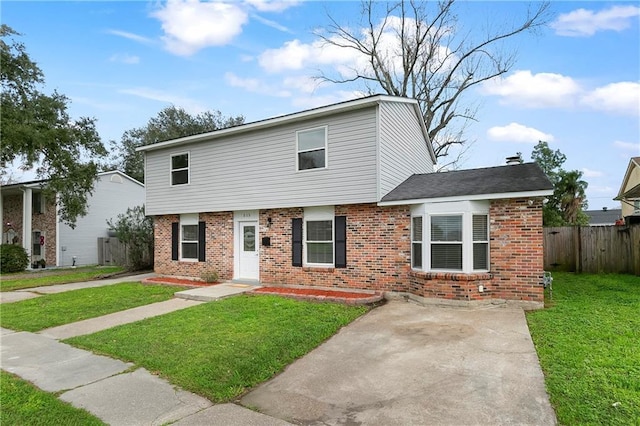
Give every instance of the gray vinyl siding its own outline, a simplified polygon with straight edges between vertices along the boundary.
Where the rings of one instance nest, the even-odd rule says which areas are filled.
[[[173,214],[208,211],[225,211],[374,202],[378,201],[377,175],[377,129],[376,106],[372,105],[365,108],[244,133],[228,135],[217,139],[146,152],[146,206],[148,215]],[[296,131],[327,125],[328,137],[328,168],[296,172]],[[184,152],[190,153],[190,180],[188,185],[170,186],[170,156]]]
[[[125,213],[127,209],[144,204],[144,187],[140,184],[116,173],[115,181],[110,180],[115,173],[101,174],[95,184],[93,194],[88,197],[88,214],[83,217],[79,217],[74,230],[62,222],[59,227],[59,242],[58,261],[60,266],[70,266],[72,262],[72,256],[77,256],[76,265],[89,265],[98,263],[98,249],[97,238],[108,236],[108,226],[106,221],[110,219],[116,219],[119,214]]]
[[[428,173],[433,172],[433,163],[420,126],[419,119],[412,104],[391,102],[382,102],[380,108],[380,199],[413,174]]]

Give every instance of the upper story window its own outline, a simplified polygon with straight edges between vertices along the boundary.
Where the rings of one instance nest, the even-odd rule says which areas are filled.
[[[183,153],[177,154],[171,156],[171,186],[187,184],[189,183],[189,161],[190,163],[189,153]]]
[[[37,213],[39,214],[44,213],[44,197],[42,192],[33,192],[32,195],[32,213]]]
[[[297,138],[297,171],[322,168],[327,168],[327,126],[315,128],[296,132]]]

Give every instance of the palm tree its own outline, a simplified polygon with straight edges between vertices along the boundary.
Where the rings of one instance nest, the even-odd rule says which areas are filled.
[[[585,192],[588,185],[586,181],[582,180],[582,172],[575,170],[570,171],[561,171],[556,189],[560,196],[560,206],[564,220],[571,225],[583,224],[584,220],[584,216],[583,209],[586,208],[586,196]]]

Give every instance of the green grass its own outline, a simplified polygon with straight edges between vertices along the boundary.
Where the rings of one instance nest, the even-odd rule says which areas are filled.
[[[146,285],[131,282],[78,290],[43,296],[18,302],[3,304],[1,310],[0,325],[5,328],[23,331],[38,331],[43,329],[99,316],[139,306],[171,299],[174,293],[183,288],[174,286],[162,285]]]
[[[60,400],[52,394],[40,390],[31,384],[8,373],[2,371],[0,375],[0,405],[1,409],[0,422],[4,425],[71,425],[83,426],[88,425],[105,425],[102,421],[84,410],[76,408],[67,403]]]
[[[198,306],[89,335],[68,339],[67,343],[134,363],[160,375],[176,385],[217,402],[229,401],[241,395],[248,389],[272,377],[293,361],[305,354],[335,333],[340,328],[366,312],[368,308],[327,303],[317,303],[294,300],[275,296],[250,296],[242,295]]]
[[[47,271],[11,274],[3,274],[0,284],[0,291],[4,292],[36,287],[68,283],[80,282],[97,279],[105,275],[121,272],[125,269],[121,267],[84,267],[73,269],[55,269]]]
[[[578,275],[567,273],[554,273],[553,298],[548,309],[529,313],[527,318],[534,343],[544,372],[546,385],[560,424],[568,425],[583,424],[640,425],[640,277],[628,275]]]

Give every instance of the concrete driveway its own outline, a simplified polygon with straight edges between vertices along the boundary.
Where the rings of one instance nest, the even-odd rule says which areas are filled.
[[[463,425],[469,424],[500,425],[510,424],[551,425],[557,423],[544,386],[543,377],[522,309],[494,306],[480,308],[424,307],[408,302],[394,301],[374,310],[345,328],[320,347],[290,366],[281,374],[243,397],[241,403],[271,416],[298,424],[357,425]]]

